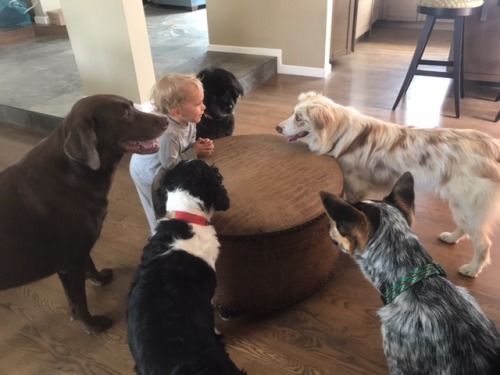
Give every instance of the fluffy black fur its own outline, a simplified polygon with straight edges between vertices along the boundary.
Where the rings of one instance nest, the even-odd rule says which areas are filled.
[[[155,199],[154,205],[157,216],[162,217],[166,215],[166,202],[167,192],[177,189],[188,191],[192,196],[200,198],[205,204],[207,209],[211,208],[217,211],[223,211],[229,209],[229,199],[226,193],[222,195],[219,191],[222,185],[223,178],[216,167],[209,167],[204,161],[197,159],[198,160],[183,161],[175,167],[169,170],[160,169],[153,185],[155,188],[153,192]]]
[[[219,244],[213,227],[196,225],[176,219],[159,220],[156,232],[144,249],[140,264],[135,274],[128,298],[127,322],[129,347],[136,364],[137,373],[143,375],[166,375],[170,374],[201,375],[244,374],[230,359],[219,336],[215,333],[214,312],[211,302],[216,288],[216,275],[213,266],[206,262],[204,256],[217,258]],[[201,209],[206,213],[229,208],[229,199],[226,190],[222,184],[222,178],[216,167],[211,167],[201,160],[183,161],[172,169],[164,179],[161,188],[168,191],[181,190],[188,192],[191,196],[200,198],[205,204]],[[201,244],[206,245],[199,254],[193,256],[191,248]],[[185,248],[178,247],[186,244]]]
[[[197,76],[203,84],[204,90],[204,103],[206,107],[205,114],[200,122],[197,126],[197,137],[213,139],[229,136],[233,134],[235,120],[234,115],[234,111],[238,98],[242,96],[245,91],[235,76],[230,72],[221,68],[211,68],[200,71]]]

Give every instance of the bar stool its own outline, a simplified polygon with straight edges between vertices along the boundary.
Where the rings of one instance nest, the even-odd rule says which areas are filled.
[[[500,119],[500,109],[496,116],[495,121],[496,122],[498,122]],[[496,98],[496,101],[500,101],[500,94],[499,92]]]
[[[402,97],[406,92],[412,80],[414,75],[451,78],[453,81],[456,119],[460,117],[460,98],[464,98],[463,75],[463,55],[464,23],[465,17],[479,13],[484,0],[420,0],[417,5],[417,12],[426,15],[425,22],[414,54],[404,81],[392,109],[394,111],[398,105]],[[436,19],[454,19],[453,44],[453,53],[452,60],[429,60],[421,59],[434,26]],[[420,65],[452,67],[452,71],[440,71],[424,70],[418,69]]]

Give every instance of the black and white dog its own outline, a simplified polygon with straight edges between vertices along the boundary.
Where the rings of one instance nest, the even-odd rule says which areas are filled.
[[[382,201],[364,201],[352,204],[325,191],[320,193],[325,210],[332,221],[330,235],[335,244],[343,251],[353,256],[364,275],[382,295],[385,305],[378,313],[381,320],[384,350],[391,375],[487,375],[500,374],[500,337],[494,325],[482,311],[473,298],[465,289],[456,286],[445,278],[444,270],[435,263],[409,226],[413,218],[414,196],[413,176],[408,171],[396,183],[390,195]]]
[[[216,287],[215,265],[220,245],[214,228],[209,222],[214,212],[228,210],[230,202],[218,169],[200,160],[182,161],[167,173],[159,188],[168,192],[167,211],[170,217],[159,220],[156,231],[144,249],[140,265],[137,270],[129,293],[127,315],[128,343],[135,361],[137,373],[142,375],[195,374],[244,374],[230,359],[219,336],[215,331],[213,307],[211,303]]]
[[[221,68],[210,68],[201,70],[197,75],[204,87],[204,103],[206,108],[204,115],[201,120],[197,125],[197,138],[205,138],[214,139],[232,135],[234,130],[235,123],[234,112],[237,101],[244,93],[244,89],[235,76],[230,72]]]

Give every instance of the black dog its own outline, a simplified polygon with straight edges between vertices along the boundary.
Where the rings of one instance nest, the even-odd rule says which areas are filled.
[[[182,162],[168,172],[159,187],[168,192],[167,210],[171,218],[160,219],[155,233],[145,248],[129,294],[127,315],[128,341],[136,366],[137,373],[142,375],[193,374],[205,375],[244,374],[230,359],[215,329],[213,308],[211,303],[216,287],[215,263],[220,247],[214,227],[208,223],[214,211],[229,209],[229,198],[217,168],[209,166],[200,159]]]
[[[197,127],[197,138],[205,138],[214,139],[232,135],[234,130],[234,111],[238,98],[242,96],[245,91],[235,76],[230,72],[221,68],[211,68],[200,71],[197,76],[203,84],[204,90],[204,103],[206,107],[205,113]]]

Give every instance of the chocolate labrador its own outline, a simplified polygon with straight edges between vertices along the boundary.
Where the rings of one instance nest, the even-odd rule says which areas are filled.
[[[169,125],[166,117],[145,113],[135,109],[131,102],[122,97],[113,95],[93,95],[77,101],[58,127],[30,151],[17,163],[0,172],[0,290],[15,287],[41,279],[57,273],[63,285],[69,304],[71,318],[82,321],[89,333],[101,332],[112,326],[111,318],[89,314],[85,289],[85,278],[99,285],[108,284],[113,277],[110,269],[97,270],[90,256],[90,252],[100,233],[107,210],[107,197],[117,165],[125,152],[150,153],[158,151],[157,139]]]

